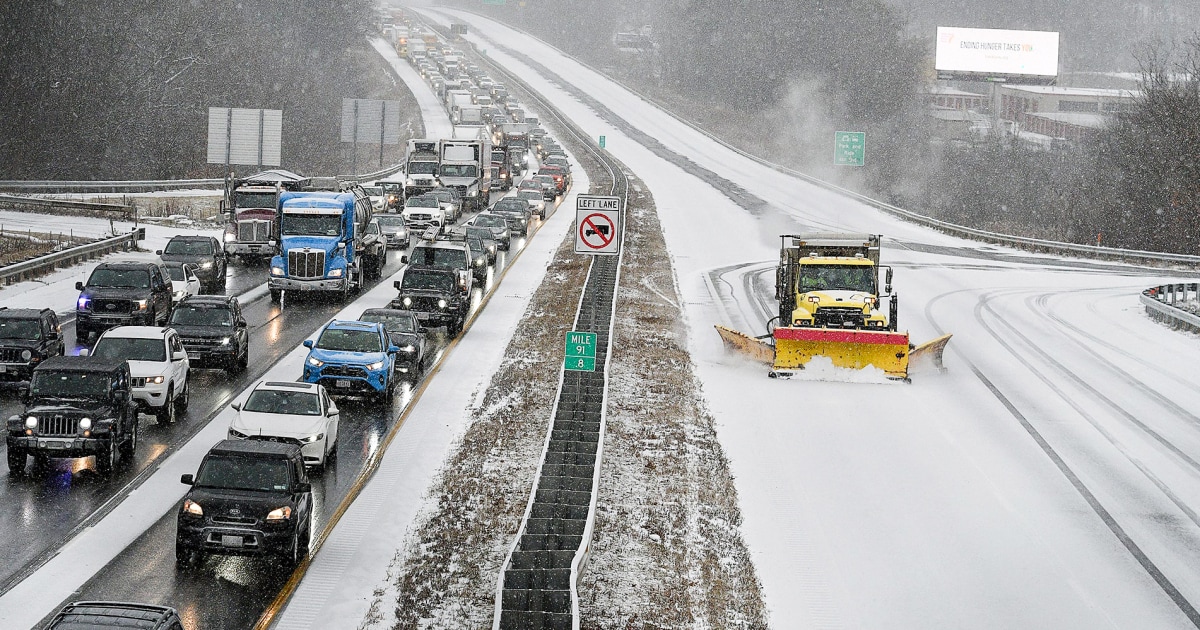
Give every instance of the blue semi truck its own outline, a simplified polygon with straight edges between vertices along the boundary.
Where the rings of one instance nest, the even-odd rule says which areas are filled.
[[[280,235],[280,254],[272,257],[268,283],[272,300],[278,304],[285,292],[338,292],[344,302],[352,292],[360,291],[367,280],[379,278],[386,260],[386,244],[377,230],[368,229],[372,216],[372,206],[368,195],[358,185],[341,192],[285,192],[280,196],[279,213]]]

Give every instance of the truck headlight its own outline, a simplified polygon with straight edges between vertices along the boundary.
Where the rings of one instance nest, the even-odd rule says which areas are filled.
[[[93,424],[91,418],[83,417],[79,422],[79,428],[85,431],[90,430]]]
[[[338,268],[340,269],[333,269],[328,272],[328,277],[333,278],[339,278],[343,276],[344,269]]]
[[[271,275],[276,277],[280,277],[284,276],[284,271],[282,267],[273,266],[271,269]]]
[[[232,342],[232,338],[230,337],[223,337],[220,342],[222,346],[228,346]]]
[[[410,344],[400,348],[400,351],[406,353],[413,353],[416,349],[414,345]]]
[[[412,299],[409,297],[404,297],[402,300],[402,304],[407,307],[412,305]]]
[[[267,523],[276,523],[288,520],[292,514],[292,508],[288,506],[284,506],[273,510],[268,513],[266,519]]]
[[[136,310],[143,311],[147,310],[148,304],[148,299],[141,299],[135,301]]]
[[[87,310],[90,305],[90,298],[85,295],[80,295],[77,301],[77,310]]]
[[[28,429],[36,429],[38,425],[38,420],[36,416],[30,416],[25,419],[25,427]]]
[[[444,309],[447,307],[447,301],[444,299],[439,299],[437,304],[439,308]]]
[[[26,349],[21,352],[21,360],[28,361],[32,359],[32,353],[30,350]]]
[[[229,243],[227,242],[232,242],[236,241],[236,234],[232,233],[225,233],[224,236],[224,242]]]
[[[383,368],[385,363],[382,360],[369,364],[366,366],[368,370],[375,371],[379,370]]]
[[[185,515],[196,517],[203,517],[204,512],[201,506],[197,503],[189,499],[184,502],[182,510]]]

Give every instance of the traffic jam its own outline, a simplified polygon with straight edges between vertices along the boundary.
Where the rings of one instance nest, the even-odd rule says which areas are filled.
[[[453,127],[452,137],[409,140],[402,168],[388,178],[363,182],[338,182],[279,169],[228,180],[220,209],[227,224],[219,234],[177,234],[151,256],[107,257],[76,283],[75,310],[65,313],[49,308],[0,308],[0,377],[5,381],[7,483],[0,488],[0,526],[19,523],[32,537],[25,548],[1,552],[0,586],[8,590],[53,557],[62,543],[104,514],[115,498],[137,489],[169,454],[206,435],[205,425],[232,412],[232,419],[194,471],[182,475],[184,500],[146,537],[167,554],[173,537],[174,570],[182,575],[260,572],[268,595],[309,553],[314,538],[403,410],[419,395],[421,382],[474,319],[507,270],[570,190],[572,164],[566,152],[506,87],[436,34],[414,24],[399,52],[442,100]],[[302,367],[286,378],[262,378],[298,347],[304,349]],[[394,293],[386,304],[370,304],[350,320],[343,313],[363,296],[389,286]]]

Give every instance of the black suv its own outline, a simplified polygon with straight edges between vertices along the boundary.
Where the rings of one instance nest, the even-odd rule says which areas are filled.
[[[175,236],[168,241],[163,250],[155,251],[165,262],[179,262],[192,264],[202,286],[202,292],[209,293],[222,292],[226,286],[227,260],[222,247],[216,238],[209,236]]]
[[[14,309],[0,306],[0,381],[28,381],[34,368],[49,357],[64,355],[65,348],[57,315],[50,309]]]
[[[213,446],[203,459],[196,475],[186,474],[181,477],[182,483],[192,486],[180,506],[177,521],[176,554],[177,564],[184,566],[198,562],[205,554],[248,555],[273,555],[293,566],[308,554],[311,535],[312,489],[305,471],[301,448],[296,444],[248,439],[244,440],[224,440]]]
[[[191,296],[178,303],[173,310],[167,326],[177,331],[189,358],[191,367],[224,369],[232,375],[245,370],[248,364],[248,327],[236,296],[209,296]]]
[[[457,273],[450,270],[410,267],[405,270],[402,279],[394,282],[394,286],[399,292],[398,296],[390,302],[389,308],[410,310],[415,313],[422,326],[445,326],[450,337],[456,336],[461,330],[466,318],[469,306],[469,295],[464,295],[457,287]]]
[[[33,455],[38,468],[44,468],[50,457],[81,457],[95,455],[97,471],[108,475],[119,455],[129,461],[137,445],[137,409],[131,395],[131,379],[127,362],[93,357],[64,356],[47,359],[35,368],[28,389],[21,394],[25,404],[24,412],[7,420],[7,457],[10,474],[18,475],[24,472],[27,455]]]
[[[399,348],[394,365],[394,372],[414,379],[423,369],[428,347],[425,327],[421,325],[415,313],[411,311],[388,308],[375,308],[365,310],[358,319],[359,321],[380,323],[384,325],[391,344]]]
[[[86,628],[117,628],[147,630],[183,630],[181,619],[178,613],[174,608],[149,604],[121,602],[82,601],[69,604],[57,613],[45,630],[78,630]]]
[[[169,315],[172,303],[172,286],[169,277],[161,266],[153,262],[123,261],[119,262],[102,263],[93,270],[87,282],[76,282],[76,290],[81,292],[77,300],[76,315],[76,340],[80,343],[86,342],[93,331],[99,333],[116,326],[127,325],[139,325],[158,326],[165,323]]]

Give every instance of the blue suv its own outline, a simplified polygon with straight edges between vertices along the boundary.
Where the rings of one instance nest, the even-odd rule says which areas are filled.
[[[391,401],[395,390],[394,365],[399,348],[392,344],[384,326],[379,323],[357,321],[333,320],[320,331],[316,341],[306,340],[303,345],[310,349],[304,364],[303,378],[305,382],[322,384],[331,395],[366,395],[382,402]]]

